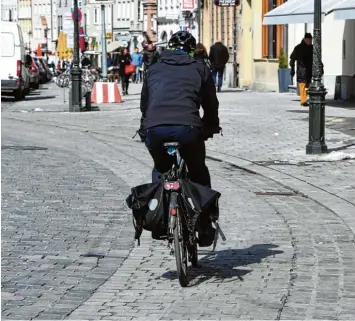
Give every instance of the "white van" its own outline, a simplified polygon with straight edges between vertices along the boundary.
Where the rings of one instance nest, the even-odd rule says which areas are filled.
[[[1,22],[1,61],[0,59],[1,66],[0,70],[1,76],[1,93],[13,95],[17,101],[23,98],[30,92],[30,76],[29,69],[31,66],[30,56],[26,54],[23,38],[22,31],[18,24],[14,22]]]

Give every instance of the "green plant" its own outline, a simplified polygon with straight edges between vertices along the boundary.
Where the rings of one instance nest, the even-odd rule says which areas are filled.
[[[283,48],[280,48],[279,59],[278,61],[279,65],[279,69],[283,69],[288,68],[288,60],[286,56]]]

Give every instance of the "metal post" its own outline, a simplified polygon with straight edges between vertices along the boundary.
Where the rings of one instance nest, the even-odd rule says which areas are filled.
[[[81,74],[82,72],[79,66],[79,33],[78,10],[78,0],[74,0],[74,49],[73,62],[73,66],[71,70],[72,82],[72,88],[70,97],[71,101],[71,107],[70,111],[79,112],[81,107],[81,102],[82,98],[81,91]]]
[[[48,46],[48,32],[50,29],[46,26],[45,30],[46,30],[45,36],[46,42],[46,57],[47,63],[49,59]]]
[[[306,154],[319,154],[327,152],[327,147],[325,143],[325,99],[326,91],[322,79],[323,68],[322,59],[321,32],[322,4],[322,0],[314,0],[314,16],[313,51],[312,82],[308,91],[309,95],[309,141],[306,147]]]
[[[31,55],[31,41],[32,31],[30,31],[28,32],[29,40],[29,51]]]
[[[101,5],[101,21],[102,27],[102,41],[101,39],[102,45],[102,74],[103,82],[107,82],[108,79],[107,74],[107,55],[106,40],[105,21],[105,5]]]

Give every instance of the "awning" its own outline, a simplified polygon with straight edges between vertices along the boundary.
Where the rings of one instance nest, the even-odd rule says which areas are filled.
[[[344,2],[337,6],[333,9],[334,13],[334,19],[337,20],[341,20],[354,19],[355,21],[355,0],[345,0]]]
[[[263,24],[266,25],[291,24],[306,23],[314,23],[314,0],[290,0],[278,7],[270,11],[264,15]],[[347,1],[354,2],[355,0],[322,0],[322,22],[325,15],[329,14],[335,8]]]
[[[107,46],[107,53],[110,53],[114,51],[119,48],[125,48],[129,45],[128,44],[126,41],[122,41],[120,40],[118,41],[114,41],[110,42]]]

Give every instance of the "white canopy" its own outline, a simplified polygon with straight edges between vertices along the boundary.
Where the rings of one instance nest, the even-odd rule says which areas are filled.
[[[278,7],[270,11],[264,15],[263,24],[266,25],[291,24],[306,23],[314,23],[314,0],[290,0]],[[354,8],[354,4],[355,0],[322,0],[322,20],[323,22],[324,16],[334,11],[344,12],[340,10],[344,7],[342,6],[350,7]]]
[[[334,8],[334,18],[337,20],[344,20],[351,19],[355,20],[355,0],[345,0],[345,1]]]

